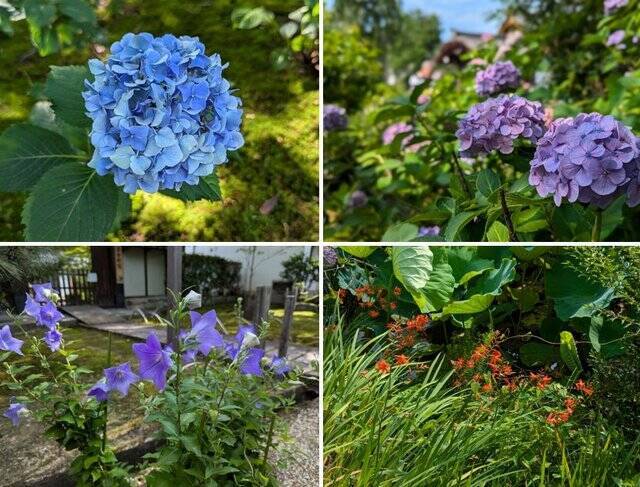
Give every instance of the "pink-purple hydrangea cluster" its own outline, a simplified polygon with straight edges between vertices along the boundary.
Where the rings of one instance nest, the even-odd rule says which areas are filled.
[[[584,113],[572,118],[562,118],[554,121],[545,135],[538,143],[531,167],[529,182],[543,198],[552,195],[558,207],[564,198],[571,202],[591,203],[603,208],[621,194],[628,194],[627,205],[634,206],[640,202],[640,194],[638,188],[638,165],[640,161],[640,151],[638,140],[628,128],[611,116],[607,116],[597,113]]]
[[[346,129],[348,124],[348,117],[344,108],[333,104],[324,105],[323,112],[323,126],[325,131],[330,132]]]
[[[323,252],[323,256],[324,264],[330,267],[332,267],[336,265],[338,261],[338,257],[336,249],[332,247],[324,247]]]
[[[487,67],[487,68],[476,73],[475,81],[476,83],[476,92],[481,96],[491,96],[507,90],[518,88],[521,80],[520,73],[516,66],[510,61],[498,62]]]
[[[133,34],[128,32],[121,40],[114,43],[106,63],[96,59],[89,61],[89,68],[95,79],[92,83],[86,81],[87,90],[83,93],[87,115],[93,119],[91,141],[96,150],[89,164],[101,176],[112,172],[115,183],[127,193],[134,193],[139,189],[151,193],[166,189],[179,190],[183,184],[197,185],[200,178],[212,174],[216,166],[227,162],[227,152],[239,149],[244,143],[240,130],[242,114],[240,99],[232,94],[229,83],[222,75],[227,66],[217,54],[206,56],[204,46],[197,37],[182,36],[178,38],[171,34],[155,37],[148,33]]]
[[[519,96],[511,95],[502,95],[495,98],[491,98],[472,107],[464,118],[460,120],[456,134],[460,142],[462,156],[471,157],[481,154],[487,154],[495,150],[505,154],[511,154],[514,149],[514,141],[519,138],[524,138],[535,144],[545,131],[544,112],[541,103],[533,102]]]

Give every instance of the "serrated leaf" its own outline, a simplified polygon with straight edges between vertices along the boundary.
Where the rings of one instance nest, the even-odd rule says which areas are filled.
[[[44,94],[51,100],[56,119],[61,120],[70,125],[77,127],[87,128],[91,127],[92,121],[85,113],[85,108],[84,101],[81,94],[84,89],[84,80],[90,78],[90,73],[87,67],[81,66],[51,66],[51,70],[47,78],[44,90]]]
[[[100,177],[92,168],[76,163],[65,163],[48,171],[34,187],[23,210],[23,222],[26,226],[25,235],[28,241],[101,241],[112,227],[118,213],[118,199],[120,190],[109,176]]]
[[[222,200],[222,196],[217,175],[214,171],[212,174],[204,177],[201,177],[198,185],[189,185],[183,184],[180,191],[170,190],[163,190],[161,193],[186,202],[189,201],[205,200],[214,201],[218,201]]]
[[[509,242],[509,232],[506,226],[499,221],[495,221],[487,231],[486,236],[488,242]]]
[[[8,128],[0,137],[0,172],[2,176],[0,180],[0,190],[10,192],[30,190],[46,171],[54,167],[71,161],[79,157],[65,138],[54,132],[29,124],[16,124]]]
[[[492,194],[500,188],[501,184],[500,178],[495,172],[490,169],[484,169],[478,173],[476,180],[476,185],[477,189],[481,194],[487,198],[490,198]]]

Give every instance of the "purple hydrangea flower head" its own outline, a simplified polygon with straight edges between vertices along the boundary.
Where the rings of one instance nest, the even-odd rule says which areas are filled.
[[[127,362],[116,366],[104,369],[104,373],[107,387],[108,387],[109,391],[118,391],[122,396],[126,396],[128,393],[129,387],[140,379],[131,369],[130,364]]]
[[[62,344],[62,335],[57,328],[52,328],[45,334],[43,338],[45,342],[49,347],[52,352],[59,350]]]
[[[625,6],[628,4],[628,0],[605,0],[604,2],[604,6],[605,14],[608,15],[612,13],[616,10]]]
[[[109,388],[104,379],[102,379],[93,385],[86,395],[93,397],[98,401],[101,402],[108,400]]]
[[[290,365],[286,358],[275,356],[273,356],[271,360],[271,365],[270,363],[271,368],[276,376],[280,377],[284,377],[286,374],[292,370]]]
[[[212,174],[216,166],[227,162],[227,152],[239,149],[244,143],[240,130],[242,115],[241,100],[235,96],[223,74],[228,65],[223,63],[218,53],[207,57],[204,46],[197,37],[182,36],[178,38],[171,34],[155,37],[148,33],[128,34],[112,45],[106,64],[95,58],[89,61],[89,68],[94,77],[94,82],[85,81],[86,90],[83,95],[88,116],[93,120],[91,140],[95,150],[89,165],[100,175],[112,174],[116,184],[123,187],[125,193],[134,193],[139,189],[151,194],[163,189],[179,190],[183,184],[197,185],[200,178]]]
[[[368,197],[364,191],[361,190],[357,190],[353,192],[348,196],[347,207],[353,209],[357,208],[361,208],[367,205],[368,201]]]
[[[24,404],[18,402],[14,402],[15,398],[11,398],[10,406],[3,415],[11,421],[14,427],[18,426],[20,422],[20,416],[24,415],[28,411]]]
[[[23,355],[21,348],[24,342],[20,340],[13,337],[10,330],[9,325],[5,325],[4,327],[0,328],[0,350],[11,351],[20,355]]]
[[[59,322],[64,316],[51,301],[41,306],[39,314],[36,318],[36,323],[41,326],[45,326],[53,330]]]
[[[439,236],[441,231],[441,229],[439,226],[435,225],[436,226],[423,226],[419,228],[418,235],[419,237],[434,236]]]
[[[606,42],[606,46],[614,46],[620,49],[624,49],[627,47],[623,43],[625,36],[625,30],[616,30],[609,36]]]
[[[495,150],[507,155],[513,152],[515,140],[519,138],[526,139],[535,144],[545,131],[544,112],[541,104],[515,95],[502,95],[495,98],[491,98],[472,107],[463,119],[459,120],[458,129],[456,135],[460,142],[462,157],[471,157],[481,154],[487,154]]]
[[[633,192],[629,184],[633,178],[637,176],[638,158],[640,151],[636,138],[628,128],[614,118],[597,113],[587,114],[583,113],[573,118],[562,118],[554,121],[545,135],[539,140],[531,166],[529,182],[543,198],[552,194],[557,207],[565,197],[570,202],[580,201],[584,203],[592,203],[604,209],[613,199],[626,192]]]
[[[324,247],[323,252],[323,256],[324,264],[330,267],[332,267],[336,265],[338,260],[338,256],[336,251],[335,248],[331,247]]]
[[[148,379],[153,381],[155,386],[159,391],[164,390],[166,383],[166,374],[173,364],[170,351],[166,349],[163,350],[161,343],[155,333],[151,333],[147,338],[146,343],[139,343],[132,345],[133,350],[138,359],[140,376],[144,379]]]
[[[489,66],[485,69],[477,72],[475,80],[476,82],[476,92],[481,96],[490,96],[511,89],[518,88],[521,80],[519,71],[515,65],[510,61],[498,62]]]
[[[240,365],[240,369],[241,373],[245,375],[249,375],[262,376],[263,372],[261,366],[261,361],[265,353],[264,349],[258,348],[252,348],[246,351],[246,355],[244,359]]]
[[[217,315],[214,309],[202,315],[194,311],[190,311],[190,316],[192,325],[192,329],[186,334],[185,339],[188,340],[193,339],[197,344],[197,350],[204,355],[208,355],[212,348],[224,349],[224,340],[221,334],[216,330],[217,320]]]
[[[345,109],[339,106],[330,104],[324,106],[323,111],[323,125],[325,131],[329,132],[346,129],[348,124],[348,119]]]

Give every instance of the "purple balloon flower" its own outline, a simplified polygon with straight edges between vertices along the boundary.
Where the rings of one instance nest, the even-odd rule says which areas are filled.
[[[55,352],[60,349],[62,342],[62,335],[57,328],[53,328],[48,331],[44,336],[44,341],[49,347],[52,352]]]
[[[214,309],[202,315],[195,311],[190,311],[190,316],[192,325],[192,329],[186,335],[186,340],[195,339],[197,346],[197,350],[204,355],[208,355],[212,348],[224,349],[224,340],[221,334],[216,330],[217,320],[217,315]]]
[[[604,208],[616,198],[625,192],[630,196],[626,204],[633,206],[638,203],[635,196],[640,150],[637,139],[628,128],[614,118],[596,113],[587,114],[583,113],[574,118],[567,118],[555,120],[538,144],[531,166],[529,182],[543,198],[552,194],[557,207],[565,197],[570,202],[580,201]]]
[[[520,84],[520,72],[510,60],[506,62],[498,62],[489,66],[484,70],[477,72],[475,80],[476,82],[476,92],[481,96],[490,96],[512,88],[517,88]]]
[[[346,129],[348,123],[348,119],[345,109],[339,106],[330,104],[324,106],[323,111],[323,125],[325,131],[329,132]]]
[[[137,343],[132,346],[134,352],[138,359],[140,375],[143,379],[147,379],[152,380],[156,388],[161,391],[166,387],[166,376],[173,363],[170,351],[162,348],[161,344],[155,333],[151,333],[147,338],[146,343]]]
[[[100,402],[106,401],[108,399],[109,389],[104,379],[102,379],[92,386],[92,388],[88,391],[87,395],[93,397]]]
[[[262,376],[263,372],[260,364],[265,352],[262,348],[253,348],[248,350],[244,359],[240,365],[240,371],[245,375],[249,375]]]
[[[64,316],[57,308],[52,302],[48,302],[42,306],[38,315],[36,318],[36,323],[41,326],[45,326],[51,329],[55,328],[58,323]]]
[[[40,303],[50,302],[51,293],[53,292],[52,283],[42,283],[40,284],[30,284],[34,292],[34,296],[36,301]]]
[[[24,310],[27,315],[37,319],[39,316],[42,305],[35,299],[31,295],[27,294],[26,297],[25,307]]]
[[[289,363],[286,358],[280,357],[273,355],[270,366],[276,376],[280,377],[284,377],[287,373],[291,371],[291,367]]]
[[[440,234],[441,229],[439,226],[435,225],[436,226],[422,226],[419,228],[418,235],[419,237],[434,236],[439,236]]]
[[[21,347],[24,342],[20,340],[13,337],[10,330],[9,325],[5,325],[4,327],[0,328],[0,350],[11,351],[16,353],[22,355]]]
[[[116,366],[104,369],[104,372],[106,380],[106,384],[109,391],[117,390],[122,396],[126,396],[131,385],[137,382],[139,378],[131,369],[130,364],[127,362]]]
[[[15,398],[11,398],[11,402],[9,407],[3,415],[9,419],[12,423],[14,427],[18,426],[20,422],[20,416],[28,411],[24,404],[17,402],[13,402]]]
[[[544,116],[544,111],[541,104],[515,95],[502,95],[496,98],[491,98],[472,107],[463,119],[459,120],[458,129],[456,135],[460,142],[461,152],[462,157],[471,157],[481,154],[487,154],[495,150],[505,154],[511,154],[514,149],[513,144],[516,139],[523,138],[535,144],[545,131]]]
[[[604,6],[605,14],[608,15],[612,13],[616,10],[625,6],[628,4],[628,0],[605,0],[604,2]]]

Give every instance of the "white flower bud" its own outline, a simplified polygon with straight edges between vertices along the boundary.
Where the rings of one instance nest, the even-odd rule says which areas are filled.
[[[187,304],[187,305],[190,310],[199,309],[202,305],[202,295],[192,290],[186,295],[185,299]]]

